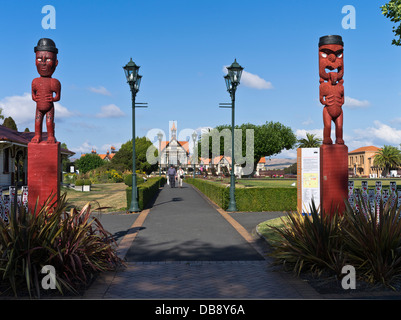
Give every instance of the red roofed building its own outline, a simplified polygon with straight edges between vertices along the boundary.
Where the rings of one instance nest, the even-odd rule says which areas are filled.
[[[92,148],[91,154],[95,154],[99,156],[102,160],[111,161],[111,160],[114,156],[116,154],[116,150],[114,146],[111,146],[111,151],[110,153],[108,149],[106,153],[107,154],[97,154],[96,149],[94,149]],[[81,154],[81,157],[87,155],[85,154]]]
[[[378,167],[374,166],[374,161],[375,155],[377,151],[381,150],[380,148],[373,146],[364,146],[366,147],[361,147],[352,151],[348,153],[348,167],[350,175],[358,176],[373,177],[371,178],[377,177],[381,177],[383,169]]]

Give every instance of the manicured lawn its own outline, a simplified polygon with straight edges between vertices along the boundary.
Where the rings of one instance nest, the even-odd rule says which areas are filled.
[[[241,188],[242,187],[281,187],[296,188],[297,184],[297,180],[296,179],[264,178],[266,179],[236,179],[236,186]],[[351,178],[350,181],[354,181],[354,188],[361,188],[361,181],[368,181],[369,188],[374,188],[376,181],[381,181],[383,188],[389,188],[390,181],[396,181],[397,186],[401,186],[401,178],[389,178],[375,179]],[[209,181],[217,183],[229,184],[230,180],[227,178],[222,179],[224,180],[220,180],[214,181],[210,179]]]
[[[236,187],[242,188],[244,187],[248,188],[249,187],[269,187],[269,188],[273,187],[282,188],[282,187],[289,188],[296,188],[296,179],[272,179],[268,178],[270,179],[236,179]],[[217,180],[215,181],[211,179],[208,179],[208,181],[216,183],[229,185],[230,183],[230,179],[226,178],[222,179],[224,180]],[[293,186],[291,185],[294,184]]]
[[[82,208],[86,203],[91,202],[92,208],[93,209],[100,207],[111,207],[104,210],[105,212],[122,211],[126,211],[126,195],[125,191],[128,186],[123,183],[107,183],[103,184],[95,184],[91,186],[91,192],[82,192],[67,188],[61,188],[61,193],[67,193],[67,204],[70,206],[74,206],[78,208]]]
[[[401,179],[399,178],[391,178],[371,179],[365,179],[357,178],[359,179],[352,178],[354,179],[349,179],[350,181],[354,181],[354,187],[357,188],[361,188],[361,182],[364,181],[368,181],[368,187],[370,188],[374,188],[375,186],[376,181],[381,181],[382,183],[382,187],[385,188],[389,188],[390,184],[390,182],[395,181],[398,187],[399,184],[401,187]]]
[[[267,242],[271,244],[273,240],[278,240],[280,239],[276,232],[271,228],[269,227],[271,226],[280,228],[284,226],[284,224],[283,220],[287,219],[286,215],[285,217],[281,217],[269,220],[263,222],[258,225],[258,230],[261,234],[266,240]]]

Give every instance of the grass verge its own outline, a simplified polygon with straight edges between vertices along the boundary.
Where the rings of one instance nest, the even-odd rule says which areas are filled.
[[[106,212],[126,211],[126,190],[125,192],[127,186],[123,183],[107,183],[103,184],[92,184],[90,192],[86,192],[76,191],[73,189],[62,187],[61,190],[61,194],[66,193],[67,201],[67,207],[69,208],[73,207],[78,208],[82,208],[86,203],[90,202],[93,208],[95,209],[99,207],[109,207],[103,211]]]

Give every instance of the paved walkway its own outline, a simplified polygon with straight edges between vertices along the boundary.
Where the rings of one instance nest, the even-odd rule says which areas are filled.
[[[116,236],[119,243],[119,254],[127,260],[127,267],[121,270],[104,274],[87,290],[84,298],[109,299],[166,299],[217,298],[222,299],[239,298],[286,299],[317,298],[321,297],[309,285],[294,277],[273,269],[266,256],[264,244],[258,242],[252,233],[259,222],[276,217],[280,213],[227,213],[213,205],[199,192],[191,186],[184,184],[183,188],[171,188],[167,186],[161,190],[151,209],[145,210],[139,214],[125,215],[122,222],[113,222],[113,217],[105,215],[100,219],[107,229]],[[123,223],[132,222],[131,228],[123,228]]]

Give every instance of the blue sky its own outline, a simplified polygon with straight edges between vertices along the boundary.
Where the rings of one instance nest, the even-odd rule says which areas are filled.
[[[176,120],[179,132],[186,128],[197,129],[231,123],[230,109],[220,109],[217,104],[230,101],[224,82],[224,68],[236,59],[244,68],[245,73],[236,94],[236,123],[262,124],[267,121],[278,121],[292,128],[299,138],[310,132],[322,135],[322,106],[319,101],[318,50],[319,37],[330,34],[342,35],[344,43],[344,84],[347,101],[344,107],[344,139],[350,150],[367,145],[382,146],[386,144],[397,146],[401,143],[401,47],[391,46],[393,24],[381,14],[380,6],[387,1],[341,1],[297,1],[237,0],[103,1],[30,0],[10,1],[0,0],[0,28],[2,44],[0,55],[1,78],[0,105],[5,116],[13,116],[20,131],[27,127],[33,132],[35,107],[30,97],[31,80],[38,76],[35,66],[33,49],[41,37],[53,38],[59,50],[59,64],[53,77],[59,79],[62,85],[61,99],[56,110],[56,137],[79,155],[94,148],[102,154],[113,145],[117,148],[131,138],[131,96],[122,68],[131,58],[141,67],[142,81],[136,102],[148,102],[148,109],[136,109],[136,135],[143,136],[153,129],[160,129],[169,135],[169,121]],[[46,15],[41,12],[44,5],[52,5],[56,11],[56,29],[42,29],[42,20]],[[342,7],[352,4],[356,11],[356,29],[344,29]],[[278,157],[295,157],[295,149],[281,153]]]

